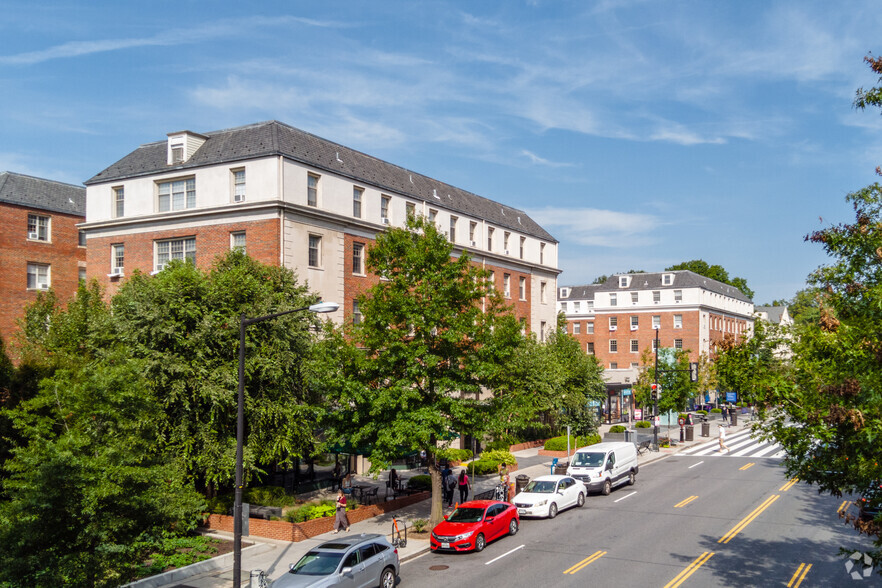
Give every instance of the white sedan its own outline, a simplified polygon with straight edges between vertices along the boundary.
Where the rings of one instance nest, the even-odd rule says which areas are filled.
[[[560,510],[573,506],[582,507],[585,502],[585,485],[569,476],[563,475],[544,475],[531,480],[523,490],[515,496],[513,502],[517,509],[520,516],[529,516],[554,518]]]

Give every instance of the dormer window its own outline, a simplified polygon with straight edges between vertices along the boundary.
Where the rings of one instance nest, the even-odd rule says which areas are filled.
[[[171,164],[178,164],[184,162],[184,149],[183,145],[179,144],[177,145],[172,145],[171,148],[172,160]]]
[[[674,275],[672,274],[663,274],[662,277],[662,284],[665,285],[672,285],[673,283]]]
[[[631,279],[630,276],[620,276],[619,279],[619,287],[621,288],[625,288],[629,287]]]
[[[565,298],[569,297],[570,289],[565,287],[560,289],[560,294],[561,298]]]
[[[167,161],[168,165],[178,165],[188,161],[193,154],[207,141],[208,137],[189,131],[182,131],[168,134],[167,149]]]

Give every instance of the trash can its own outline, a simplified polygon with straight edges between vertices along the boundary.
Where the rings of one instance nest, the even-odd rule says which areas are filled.
[[[710,435],[710,423],[706,421],[701,423],[701,436],[705,437],[709,437]]]
[[[730,411],[731,421],[731,425],[733,426],[737,425],[737,412],[733,411]]]
[[[516,487],[515,494],[520,493],[526,486],[530,482],[530,477],[526,475],[521,474],[516,476]]]
[[[566,475],[569,464],[569,462],[560,462],[554,466],[554,474],[559,475]]]
[[[693,441],[694,439],[694,426],[692,425],[686,425],[685,428],[685,441]]]

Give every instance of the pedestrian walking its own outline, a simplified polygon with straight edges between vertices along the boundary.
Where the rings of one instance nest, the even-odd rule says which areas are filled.
[[[453,502],[454,496],[458,482],[456,476],[451,473],[447,478],[444,487],[444,496],[448,507],[453,507]]]
[[[336,462],[332,473],[333,485],[334,490],[342,489],[342,468],[340,463]]]
[[[722,423],[719,427],[719,447],[720,453],[727,452],[730,450],[725,444],[726,432],[726,427]]]
[[[389,475],[389,484],[390,488],[394,491],[398,489],[398,475],[396,470],[392,466]]]
[[[458,478],[458,485],[460,497],[460,504],[466,501],[469,495],[470,485],[469,478],[467,474],[465,469],[460,471]]]
[[[347,499],[342,489],[340,489],[337,496],[336,503],[334,529],[334,533],[336,534],[342,529],[348,533],[350,526],[346,513],[346,509]]]

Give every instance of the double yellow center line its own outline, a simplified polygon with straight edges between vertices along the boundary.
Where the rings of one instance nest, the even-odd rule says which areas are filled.
[[[574,574],[593,562],[597,560],[606,554],[607,554],[607,551],[598,551],[574,565],[563,572],[565,574]]]
[[[698,496],[690,496],[674,506],[674,508],[680,508],[685,507],[685,506],[698,498]]]
[[[773,495],[767,499],[758,507],[746,517],[738,523],[717,542],[726,544],[764,511],[780,497],[780,495]]]
[[[805,578],[812,566],[812,564],[801,563],[797,569],[793,576],[789,582],[786,586],[788,588],[798,588],[801,583]]]
[[[666,585],[664,588],[677,588],[700,567],[710,559],[715,554],[712,552],[704,552],[686,568]]]
[[[798,478],[795,477],[786,483],[780,488],[779,487],[779,491],[783,492],[788,490],[794,485],[798,482]]]

